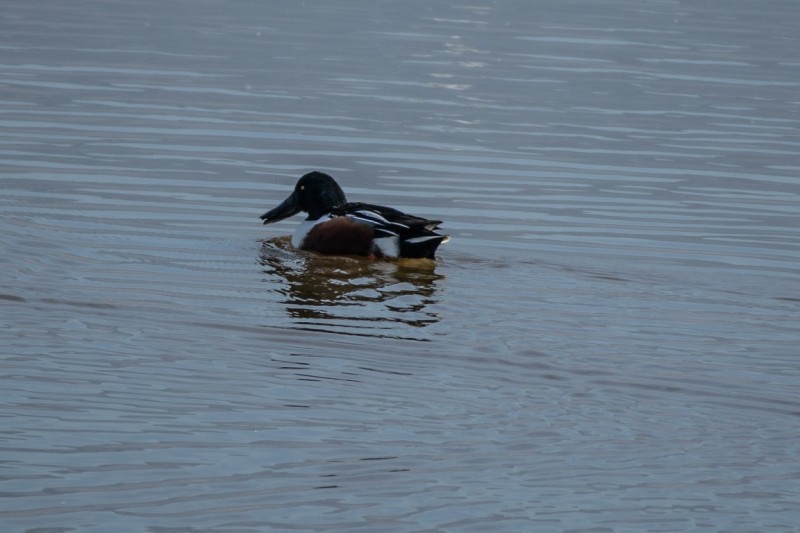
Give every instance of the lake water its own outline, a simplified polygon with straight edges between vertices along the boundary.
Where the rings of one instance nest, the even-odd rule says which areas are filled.
[[[0,12],[0,417],[0,521],[3,532],[524,531],[784,532],[800,528],[800,59],[800,8],[795,1],[746,2],[650,0],[644,2],[274,1],[5,1]],[[384,204],[443,221],[451,237],[435,264],[394,263],[318,256],[293,250],[287,240],[301,217],[264,227],[257,217],[285,198],[300,175],[314,168],[331,173],[352,199]]]

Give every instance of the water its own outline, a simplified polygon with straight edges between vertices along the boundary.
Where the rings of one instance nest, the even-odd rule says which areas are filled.
[[[800,521],[799,425],[800,212],[798,10],[794,2],[482,2],[207,2],[4,2],[0,23],[0,271],[2,397],[0,516],[4,531],[795,531]],[[292,251],[287,238],[300,218],[262,227],[257,217],[286,196],[299,176],[312,168],[333,173],[351,197],[441,219],[452,238],[435,265],[321,257]]]

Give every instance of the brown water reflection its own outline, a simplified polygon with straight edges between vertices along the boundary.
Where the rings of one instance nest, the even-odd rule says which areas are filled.
[[[299,329],[309,329],[349,335],[427,340],[414,333],[414,329],[427,327],[440,321],[440,317],[432,307],[438,303],[441,283],[445,276],[436,273],[436,263],[428,260],[405,260],[397,262],[372,261],[365,258],[332,256],[297,251],[292,248],[287,236],[263,241],[259,254],[259,262],[262,266],[269,289],[285,296],[286,313],[292,318]]]

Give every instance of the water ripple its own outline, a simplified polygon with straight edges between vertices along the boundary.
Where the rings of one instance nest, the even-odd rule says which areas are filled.
[[[752,530],[794,531],[798,522],[797,416],[800,224],[798,207],[796,9],[788,3],[727,5],[661,2],[619,7],[579,1],[547,6],[518,1],[492,4],[297,2],[265,9],[261,3],[136,2],[4,3],[0,112],[0,308],[3,485],[0,519],[7,530],[308,531]],[[288,241],[297,219],[262,227],[257,217],[311,168],[331,172],[351,197],[443,219],[451,240],[435,264],[325,257],[292,249]]]

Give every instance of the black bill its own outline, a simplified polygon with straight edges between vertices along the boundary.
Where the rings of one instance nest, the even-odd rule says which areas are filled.
[[[297,201],[296,195],[293,193],[283,201],[280,205],[264,214],[260,217],[264,224],[272,223],[289,217],[299,212],[301,209]]]

